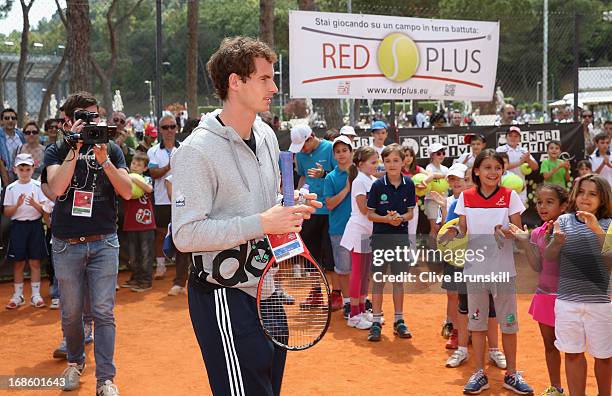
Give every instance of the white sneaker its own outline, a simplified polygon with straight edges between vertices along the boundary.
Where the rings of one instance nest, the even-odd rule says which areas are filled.
[[[373,312],[365,312],[360,315],[363,315],[368,321],[373,322],[374,322]],[[384,314],[382,312],[381,314],[380,323],[382,326],[385,322]]]
[[[106,380],[104,384],[96,389],[96,396],[118,396],[120,395],[117,387],[111,380]]]
[[[175,285],[169,290],[168,295],[171,296],[176,296],[184,293],[185,288],[177,285]]]
[[[461,350],[455,350],[451,356],[450,356],[446,362],[446,367],[453,368],[455,368],[459,366],[463,363],[468,359],[469,355],[468,353]]]
[[[501,351],[497,350],[498,351],[490,351],[489,354],[489,361],[495,364],[498,368],[502,369],[506,369],[507,365],[505,356]]]
[[[59,309],[60,305],[60,300],[59,298],[55,298],[51,300],[50,309],[54,309],[55,310]]]
[[[73,363],[68,363],[67,368],[63,371],[62,376],[64,380],[64,385],[62,386],[62,390],[67,391],[78,389],[80,386],[80,378],[83,372],[85,364],[80,365]]]
[[[349,327],[358,328],[356,329],[366,330],[371,328],[372,324],[372,322],[367,319],[364,314],[359,314],[348,319],[347,324]]]
[[[166,268],[165,264],[157,264],[156,269],[154,275],[154,279],[162,279],[164,276],[166,272]]]

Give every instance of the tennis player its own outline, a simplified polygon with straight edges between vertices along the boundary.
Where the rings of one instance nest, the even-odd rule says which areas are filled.
[[[289,208],[280,205],[279,146],[273,130],[258,117],[256,113],[268,111],[277,88],[273,80],[276,55],[264,42],[244,37],[225,38],[216,53],[208,60],[207,69],[218,96],[223,102],[223,108],[207,114],[172,157],[173,181],[172,211],[173,239],[178,250],[192,253],[193,259],[188,288],[189,309],[192,323],[204,360],[211,389],[214,395],[279,395],[287,351],[274,346],[259,325],[255,296],[261,271],[271,258],[271,251],[265,238],[265,234],[281,234],[301,231],[301,225],[321,204],[313,193],[306,195],[308,205],[299,205]]]

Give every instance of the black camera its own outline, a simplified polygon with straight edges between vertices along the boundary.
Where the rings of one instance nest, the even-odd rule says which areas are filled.
[[[109,142],[109,137],[116,135],[116,126],[99,126],[94,123],[94,120],[99,117],[98,113],[84,110],[79,110],[74,113],[75,121],[80,119],[84,121],[86,125],[84,125],[80,133],[73,133],[65,136],[65,140],[69,143],[74,144],[80,140],[86,145],[101,144],[105,144]]]

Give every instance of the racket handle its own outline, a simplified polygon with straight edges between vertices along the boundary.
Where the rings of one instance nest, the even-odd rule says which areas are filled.
[[[282,185],[282,190],[284,206],[295,206],[294,189],[293,166],[293,153],[284,151],[280,153],[280,165]]]

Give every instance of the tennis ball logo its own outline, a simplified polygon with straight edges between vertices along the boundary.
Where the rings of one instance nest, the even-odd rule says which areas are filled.
[[[414,41],[409,37],[401,33],[391,33],[385,37],[379,46],[377,54],[379,67],[386,78],[398,82],[402,82],[408,80],[415,74],[419,64],[419,51]]]

